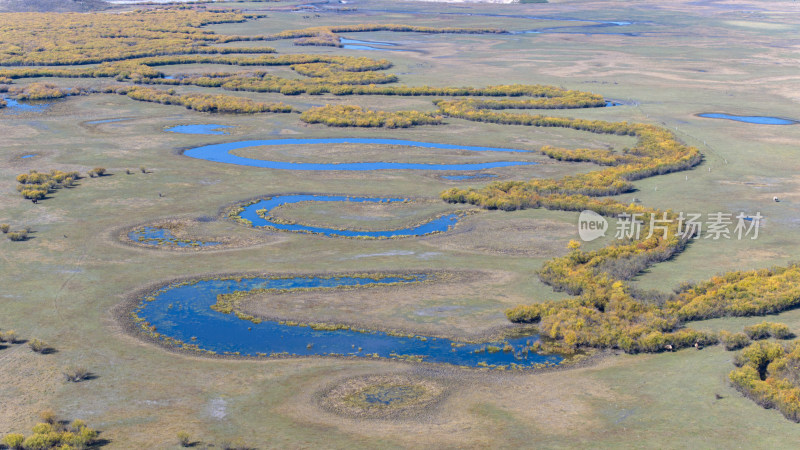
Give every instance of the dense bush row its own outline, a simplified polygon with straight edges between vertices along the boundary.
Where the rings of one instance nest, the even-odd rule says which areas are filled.
[[[729,378],[735,387],[746,396],[765,408],[775,408],[782,412],[787,418],[800,423],[800,341],[793,341],[785,345],[772,341],[754,342],[746,348],[736,357],[735,364],[739,367],[729,374]]]
[[[30,84],[8,88],[8,93],[15,98],[19,100],[39,100],[63,98],[69,95],[75,95],[83,92],[79,89],[69,89],[61,88],[55,85],[47,83],[32,83]]]
[[[262,37],[264,40],[295,39],[294,44],[300,45],[332,46],[337,47],[341,46],[340,40],[336,33],[385,31],[400,32],[416,32],[432,34],[437,33],[466,34],[491,34],[506,33],[505,30],[490,28],[467,28],[447,27],[443,28],[415,26],[395,24],[358,24],[356,25],[328,26],[312,27],[294,30],[287,30],[271,35]]]
[[[241,113],[255,113],[264,112],[287,113],[292,112],[292,107],[282,103],[257,102],[251,99],[227,95],[192,94],[178,94],[171,90],[167,91],[142,87],[125,87],[121,88],[109,88],[108,92],[114,92],[125,95],[134,100],[158,103],[168,105],[180,105],[190,109],[202,112]]]
[[[733,272],[712,278],[680,293],[676,299],[668,305],[682,321],[697,320],[725,316],[742,316],[763,315],[783,311],[800,305],[800,264],[792,264],[786,267],[777,267],[751,271]]]
[[[442,120],[441,116],[415,111],[402,111],[392,112],[365,110],[358,106],[342,105],[327,105],[323,107],[314,107],[303,113],[300,117],[302,121],[309,123],[322,123],[330,126],[345,127],[349,126],[364,127],[404,128],[417,125],[432,124],[440,124]]]

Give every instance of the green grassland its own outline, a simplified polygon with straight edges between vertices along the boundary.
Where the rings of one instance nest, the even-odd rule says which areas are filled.
[[[204,234],[249,233],[243,226],[222,219],[221,207],[275,193],[304,192],[431,199],[450,186],[483,186],[498,178],[453,182],[423,171],[295,172],[236,166],[182,157],[181,148],[237,140],[286,138],[375,137],[535,150],[547,144],[572,148],[617,148],[631,145],[633,138],[585,133],[573,130],[488,124],[447,118],[444,125],[396,129],[333,128],[302,123],[296,114],[212,115],[174,106],[138,102],[118,94],[95,94],[56,100],[42,113],[0,110],[0,223],[33,228],[27,242],[0,241],[0,330],[14,329],[22,339],[43,339],[58,351],[43,356],[18,343],[0,349],[0,434],[29,431],[39,411],[52,408],[59,416],[85,419],[114,448],[178,448],[176,432],[184,430],[206,444],[239,438],[256,448],[542,447],[649,448],[795,448],[800,437],[798,425],[742,396],[728,381],[734,355],[720,346],[649,355],[610,354],[586,366],[556,371],[505,373],[383,360],[320,358],[245,360],[217,359],[166,351],[125,332],[114,310],[132,292],[151,284],[200,274],[245,272],[300,273],[420,270],[477,271],[492,275],[444,290],[417,293],[392,306],[390,292],[382,292],[365,320],[416,332],[462,333],[507,326],[503,311],[516,305],[566,298],[538,280],[535,272],[546,260],[567,254],[567,241],[577,238],[577,213],[544,210],[484,211],[467,216],[449,233],[418,238],[358,241],[278,232],[253,245],[206,252],[182,252],[134,247],[119,242],[121,228],[174,218],[218,217]],[[707,112],[799,118],[800,74],[791,30],[800,18],[793,2],[561,2],[545,4],[466,5],[463,11],[636,22],[629,26],[596,29],[596,33],[637,32],[638,36],[599,34],[447,35],[384,32],[342,33],[352,39],[395,42],[414,52],[360,51],[329,47],[297,47],[289,40],[266,42],[280,52],[388,58],[403,85],[480,86],[517,83],[547,84],[594,92],[626,104],[610,108],[553,111],[551,115],[660,124],[703,153],[706,160],[693,170],[636,181],[638,191],[613,197],[626,203],[637,197],[644,206],[688,212],[760,212],[766,219],[758,240],[697,240],[676,258],[650,268],[635,279],[635,286],[669,292],[684,280],[701,281],[721,272],[767,267],[795,260],[800,246],[799,126],[765,126],[696,117]],[[221,4],[269,16],[261,19],[205,27],[221,34],[254,35],[312,26],[369,23],[404,23],[423,26],[494,27],[512,30],[580,25],[585,23],[508,17],[422,14],[463,9],[444,4],[352,1],[356,12],[291,12],[296,2]],[[418,416],[380,419],[345,417],[319,407],[319,391],[349,378],[374,375],[428,377],[446,386],[447,395]],[[288,147],[239,149],[242,156],[291,161],[475,162],[519,157],[375,146]],[[303,222],[360,228],[388,224],[400,226],[456,208],[445,203],[404,204],[388,222],[383,211],[300,204],[275,210],[280,217]],[[373,109],[435,111],[429,97],[233,94],[267,102],[282,101],[301,110],[324,104],[354,104]],[[82,179],[35,205],[19,196],[14,177],[32,170],[86,171],[105,166],[109,176]],[[503,180],[559,177],[596,170],[591,163],[559,163],[539,155],[521,156],[542,164],[489,170]],[[164,133],[165,126],[199,123],[231,125],[229,137]],[[693,324],[699,330],[736,332],[764,317],[714,319]],[[248,71],[248,67],[191,64],[161,67],[166,74]],[[72,364],[86,367],[97,377],[80,383],[64,383],[61,371]],[[35,79],[65,87],[97,87],[111,80],[49,78]],[[768,318],[800,333],[800,312],[793,310]],[[332,298],[318,314],[346,322],[346,309]],[[315,310],[295,310],[284,300],[274,310],[313,321]],[[177,92],[232,93],[221,89],[180,86]],[[614,240],[608,235],[583,247],[599,249]],[[286,77],[297,76],[285,66],[266,69]],[[112,117],[128,120],[99,124],[87,123]]]

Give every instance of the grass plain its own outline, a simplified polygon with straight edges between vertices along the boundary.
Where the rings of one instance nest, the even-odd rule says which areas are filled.
[[[295,114],[209,115],[177,107],[139,103],[119,95],[91,95],[55,101],[42,113],[0,110],[0,222],[34,228],[28,242],[0,241],[0,329],[49,342],[58,352],[40,356],[19,343],[0,350],[0,434],[30,430],[39,411],[52,408],[60,416],[84,419],[110,441],[108,448],[177,448],[176,432],[186,429],[195,440],[210,443],[240,437],[254,447],[546,447],[649,448],[722,447],[795,448],[800,437],[797,425],[741,396],[728,382],[733,354],[718,347],[652,355],[611,355],[592,365],[563,371],[515,374],[360,359],[304,358],[251,361],[213,359],[168,352],[125,333],[111,311],[128,293],[160,280],[217,272],[317,273],[326,271],[421,270],[479,271],[494,274],[491,283],[412,295],[388,308],[385,297],[366,320],[441,331],[502,324],[505,307],[563,297],[538,281],[535,272],[547,258],[566,253],[566,241],[577,236],[577,214],[551,211],[483,212],[467,217],[452,233],[416,239],[358,241],[282,233],[267,245],[198,253],[151,250],[119,245],[116,233],[122,227],[174,217],[218,216],[222,207],[248,198],[285,192],[305,192],[431,198],[449,186],[484,185],[489,180],[446,181],[426,172],[312,173],[267,170],[206,162],[180,156],[180,149],[222,141],[287,137],[384,137],[436,142],[535,149],[547,143],[575,148],[625,145],[624,139],[601,137],[568,130],[492,125],[447,118],[446,125],[397,130],[343,129],[301,123]],[[661,124],[704,152],[705,162],[694,170],[637,181],[638,191],[618,199],[639,198],[644,205],[689,212],[759,212],[767,218],[758,240],[698,240],[676,259],[655,266],[635,279],[638,286],[667,292],[684,280],[702,280],[721,272],[786,264],[800,251],[800,161],[797,157],[800,126],[763,126],[696,117],[702,111],[797,118],[800,84],[797,42],[791,31],[800,20],[800,7],[791,1],[665,2],[564,1],[549,4],[461,5],[352,1],[355,12],[291,12],[294,2],[222,4],[268,14],[268,18],[207,27],[222,34],[262,34],[309,26],[377,22],[438,26],[488,26],[516,30],[570,26],[553,32],[504,35],[432,35],[382,32],[345,34],[356,39],[396,42],[411,52],[385,52],[292,46],[291,41],[270,42],[279,52],[388,57],[402,84],[435,86],[540,83],[596,92],[624,104],[611,108],[553,112],[569,116]],[[367,419],[341,416],[319,407],[319,389],[354,376],[424,376],[447,386],[447,396],[418,417]],[[36,205],[17,195],[14,177],[29,170],[86,170],[106,166],[110,176],[81,179],[78,185]],[[237,92],[260,101],[283,101],[301,108],[336,102],[390,110],[434,108],[423,98],[299,96]],[[592,165],[545,162],[541,165],[491,170],[503,179],[550,177],[592,170]],[[492,156],[370,148],[369,159],[442,162]],[[195,123],[233,125],[232,136],[193,136],[163,132],[166,126]],[[695,325],[699,329],[739,331],[763,317],[709,320]],[[633,22],[628,26],[580,29],[584,22],[526,19],[511,15]],[[333,304],[324,314],[339,319],[372,299],[364,295]],[[76,363],[89,368],[97,378],[79,383],[63,383],[61,370]],[[789,311],[772,318],[800,334],[800,312]],[[315,159],[314,148],[285,149],[282,159]],[[329,148],[322,158],[361,158],[356,149]],[[43,79],[62,86],[91,86],[97,80]],[[168,67],[175,73],[218,70],[219,66]],[[497,14],[492,16],[441,14],[452,11]],[[314,308],[291,312],[312,319]],[[130,119],[102,124],[87,123],[108,118]]]

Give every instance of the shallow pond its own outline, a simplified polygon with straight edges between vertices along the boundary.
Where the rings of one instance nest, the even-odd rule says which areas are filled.
[[[116,118],[112,119],[107,119],[92,121],[86,122],[86,124],[100,124],[116,122],[132,120],[133,119],[127,118]]]
[[[363,399],[366,403],[373,404],[390,405],[396,403],[401,403],[405,401],[409,398],[414,398],[418,393],[418,389],[415,389],[415,386],[388,386],[388,387],[370,392],[362,393]]]
[[[346,38],[340,36],[340,42],[343,44],[356,44],[371,45],[392,46],[396,46],[399,44],[390,42],[370,41],[365,41]]]
[[[409,51],[409,50],[397,48],[386,48],[389,47],[394,47],[399,44],[386,42],[372,41],[366,41],[344,38],[340,38],[340,43],[344,45],[341,47],[345,49],[364,50],[387,51]],[[374,47],[376,46],[382,46],[380,47]]]
[[[740,116],[721,113],[704,113],[697,116],[701,117],[732,120],[742,122],[755,124],[774,125],[789,125],[797,123],[797,121],[775,117],[761,116]]]
[[[3,98],[6,102],[8,109],[20,112],[42,112],[47,109],[50,105],[50,103],[36,102],[33,103],[21,102],[11,98]]]
[[[269,218],[269,212],[280,205],[309,201],[328,202],[389,203],[401,203],[405,200],[401,198],[377,198],[315,195],[299,194],[295,195],[282,195],[262,200],[248,206],[238,216],[250,221],[253,226],[268,227],[284,231],[292,231],[306,233],[322,234],[328,236],[361,237],[380,238],[418,236],[439,232],[444,232],[448,230],[458,222],[460,215],[455,213],[451,214],[446,214],[417,226],[394,230],[370,231],[345,230],[332,228],[311,226],[299,224],[289,224],[276,222]],[[266,210],[263,217],[258,214],[258,210]]]
[[[154,327],[160,339],[168,338],[195,345],[202,350],[251,356],[278,354],[299,355],[348,355],[366,357],[402,358],[406,356],[422,357],[423,361],[468,366],[517,364],[526,368],[538,363],[558,363],[562,358],[552,355],[540,355],[526,349],[537,340],[536,336],[519,337],[501,342],[474,344],[461,343],[441,338],[397,336],[378,331],[322,330],[306,326],[288,325],[273,321],[254,322],[240,319],[234,314],[226,314],[210,309],[217,300],[217,295],[257,289],[274,289],[335,288],[343,286],[381,285],[424,281],[432,275],[424,274],[322,277],[318,276],[302,276],[279,278],[210,279],[167,286],[141,302],[134,312],[138,319]]]
[[[473,171],[501,167],[528,165],[536,165],[536,162],[514,161],[506,161],[466,164],[432,164],[375,162],[347,163],[300,163],[273,161],[249,158],[235,155],[230,152],[238,149],[261,146],[344,144],[367,144],[400,145],[428,148],[451,149],[485,152],[485,151],[502,152],[533,153],[527,150],[504,148],[468,146],[390,139],[350,138],[332,138],[328,139],[286,139],[242,141],[208,145],[186,150],[183,154],[188,157],[210,161],[254,167],[287,170],[344,171],[363,171],[397,169],[414,170]]]
[[[172,234],[169,230],[159,227],[146,226],[136,229],[128,233],[128,238],[132,240],[146,245],[159,246],[194,247],[212,246],[219,245],[219,242],[208,242],[183,239],[179,239]]]
[[[165,131],[183,134],[192,134],[215,135],[226,135],[229,133],[223,130],[229,128],[234,128],[231,126],[227,126],[215,124],[194,124],[192,125],[182,125],[166,128]]]

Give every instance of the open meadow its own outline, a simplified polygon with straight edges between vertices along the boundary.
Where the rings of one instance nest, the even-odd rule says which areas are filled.
[[[87,15],[0,13],[0,251],[0,435],[31,434],[43,411],[88,424],[51,441],[73,448],[520,448],[798,448],[800,434],[800,344],[783,338],[800,333],[800,226],[800,5],[790,0],[573,1],[501,4],[372,0],[191,3],[187,5],[119,5]],[[725,214],[758,221],[758,237],[731,238],[651,238],[616,240],[619,213]],[[741,339],[769,338],[740,352],[725,350],[731,335],[766,321],[787,325],[790,335],[769,331]],[[578,236],[579,213],[594,210],[609,221],[606,235],[586,243]],[[788,119],[782,126],[703,117],[704,112]]]

